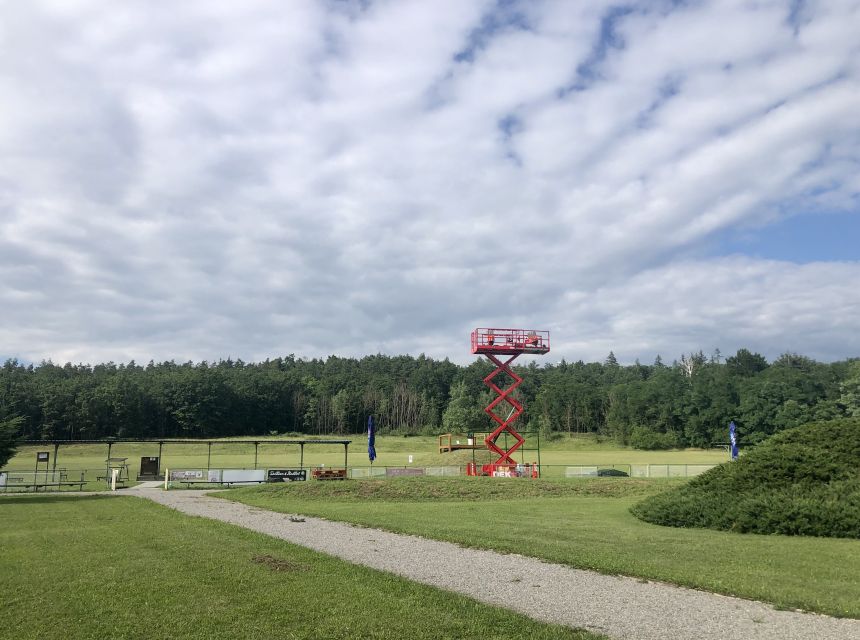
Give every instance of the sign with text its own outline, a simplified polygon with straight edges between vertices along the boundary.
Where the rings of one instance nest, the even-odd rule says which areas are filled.
[[[203,470],[170,470],[169,480],[181,481],[200,480],[203,478]]]
[[[267,482],[282,482],[303,481],[307,481],[307,470],[303,469],[269,469],[267,472]]]
[[[44,452],[37,452],[37,462],[45,462],[45,463],[49,462],[50,454],[50,453],[46,451]]]

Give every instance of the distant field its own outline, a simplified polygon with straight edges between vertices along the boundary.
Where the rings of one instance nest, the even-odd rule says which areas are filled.
[[[0,498],[0,593],[0,640],[56,639],[151,638],[221,639],[244,638],[385,638],[528,638],[598,640],[597,635],[533,621],[526,617],[461,596],[342,561],[260,534],[212,520],[193,518],[138,498],[18,496]]]
[[[645,496],[679,484],[679,480],[648,480],[613,478],[560,480],[462,478],[409,478],[328,483],[319,482],[277,486],[271,485],[236,490],[218,495],[275,511],[306,514],[505,552],[520,553],[581,568],[664,581],[720,593],[767,601],[782,607],[797,608],[860,619],[860,541],[821,538],[748,535],[706,530],[663,527],[642,522],[630,514],[629,507]]]
[[[724,451],[691,449],[674,451],[652,452],[623,448],[608,442],[598,442],[593,438],[563,438],[542,444],[540,458],[543,465],[682,464],[713,464],[726,461],[728,455]],[[253,468],[255,451],[252,438],[246,444],[213,444],[210,459],[206,444],[182,445],[165,442],[162,453],[162,468],[249,468]],[[409,455],[413,456],[412,466],[460,465],[471,459],[471,451],[438,454],[438,439],[431,437],[378,436],[376,466],[410,466]],[[104,470],[107,445],[74,445],[60,447],[57,466],[73,470]],[[282,466],[291,467],[300,465],[299,446],[277,445],[259,445],[257,466],[261,468]],[[344,448],[338,445],[306,445],[304,451],[304,466],[344,466]],[[137,474],[141,457],[158,455],[158,443],[134,444],[117,443],[111,449],[112,457],[127,457],[133,475]],[[51,451],[53,465],[53,446],[28,446],[19,448],[18,455],[9,462],[7,469],[33,471],[36,451]],[[350,466],[368,466],[365,434],[342,436],[350,441],[348,462]],[[523,461],[530,462],[536,460],[535,452],[525,452]],[[276,439],[270,436],[259,436],[261,440]],[[564,475],[560,468],[558,475]]]

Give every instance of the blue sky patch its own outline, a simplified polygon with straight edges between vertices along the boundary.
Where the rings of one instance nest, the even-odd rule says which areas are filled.
[[[719,240],[719,253],[726,254],[739,253],[757,258],[788,261],[801,264],[822,261],[855,261],[860,259],[860,212],[850,213],[797,215],[782,220],[774,224],[754,230],[730,230]]]

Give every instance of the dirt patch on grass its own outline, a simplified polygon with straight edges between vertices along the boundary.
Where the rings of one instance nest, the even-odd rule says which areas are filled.
[[[282,559],[276,558],[270,555],[261,555],[252,557],[252,562],[263,565],[273,571],[280,572],[297,572],[310,570],[308,566],[304,564]]]

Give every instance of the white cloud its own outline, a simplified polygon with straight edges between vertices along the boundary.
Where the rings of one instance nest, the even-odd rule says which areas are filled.
[[[494,2],[252,3],[192,2],[169,8],[143,2],[3,2],[0,58],[0,356],[80,360],[260,358],[291,352],[306,355],[419,352],[465,360],[468,329],[485,324],[551,327],[560,357],[602,358],[610,347],[628,360],[701,348],[745,346],[775,355],[789,349],[828,359],[858,354],[851,326],[859,297],[838,279],[857,279],[858,262],[808,265],[702,256],[703,245],[725,230],[758,226],[802,212],[845,210],[858,214],[859,2],[806,3],[795,16],[787,2],[651,3],[620,13],[607,4],[525,3],[500,9]],[[719,330],[699,313],[703,291],[726,306],[765,309]],[[793,317],[774,329],[779,312]]]
[[[855,283],[860,275],[858,263],[821,262],[804,265],[731,256],[712,260],[681,261],[642,272],[620,284],[599,289],[586,296],[569,296],[559,304],[559,314],[565,311],[578,320],[578,330],[572,338],[563,334],[554,339],[556,349],[566,353],[581,353],[584,360],[601,360],[613,349],[619,359],[630,361],[637,357],[648,363],[659,353],[665,360],[702,349],[707,354],[718,348],[727,356],[739,349],[752,347],[772,358],[784,352],[796,352],[828,360],[840,359],[860,351],[860,339],[854,330],[860,309]]]

